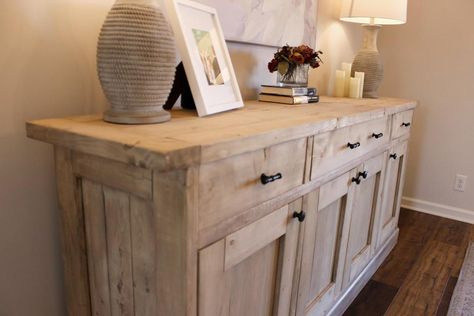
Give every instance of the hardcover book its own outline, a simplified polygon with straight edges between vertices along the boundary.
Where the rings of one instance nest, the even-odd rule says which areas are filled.
[[[268,102],[278,103],[289,104],[300,104],[315,103],[319,102],[319,96],[286,96],[269,94],[265,94],[261,93],[260,95],[259,93],[259,101]]]
[[[308,87],[300,87],[284,86],[262,85],[261,93],[265,94],[269,94],[289,96],[316,96],[317,94],[317,90],[316,88]]]

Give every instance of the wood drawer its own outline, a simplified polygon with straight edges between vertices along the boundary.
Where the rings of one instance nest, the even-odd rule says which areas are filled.
[[[271,199],[298,186],[303,184],[307,139],[303,138],[263,149],[211,163],[202,165],[199,171],[199,229],[208,228],[237,215],[254,206]],[[282,174],[282,178],[264,185],[261,181],[262,173],[268,176],[278,174]]]
[[[311,172],[311,181],[330,171],[334,170],[348,162],[370,152],[380,146],[389,142],[389,131],[388,116],[383,118],[355,125],[340,129],[327,133],[315,136],[313,150]],[[360,146],[351,149],[348,144],[357,144]]]
[[[410,110],[411,111],[406,111],[394,114],[392,118],[392,139],[394,139],[400,137],[404,135],[409,134],[411,128],[413,115],[414,111]]]

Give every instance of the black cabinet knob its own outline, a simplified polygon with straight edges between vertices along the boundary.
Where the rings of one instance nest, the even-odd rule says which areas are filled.
[[[363,177],[365,180],[368,176],[368,171],[363,171],[365,172],[359,172],[359,177]]]
[[[355,182],[358,186],[361,182],[360,175],[358,177],[354,177],[352,178],[352,182]]]
[[[271,182],[273,182],[277,180],[282,179],[282,174],[280,173],[276,173],[278,174],[268,176],[264,174],[261,175],[260,179],[262,184],[265,185]]]
[[[378,139],[384,136],[384,134],[382,133],[373,133],[372,136],[373,138]]]
[[[349,142],[347,145],[347,147],[351,148],[349,149],[354,149],[360,147],[361,143],[360,145],[360,142],[352,143]]]
[[[305,219],[306,215],[304,211],[300,211],[302,212],[297,213],[299,212],[294,212],[293,214],[293,218],[297,218],[299,222],[303,222]]]
[[[404,122],[400,125],[403,127],[407,127],[411,126],[411,123],[409,122]]]
[[[395,152],[393,155],[392,153],[389,157],[395,160],[396,160],[398,156],[397,155]]]

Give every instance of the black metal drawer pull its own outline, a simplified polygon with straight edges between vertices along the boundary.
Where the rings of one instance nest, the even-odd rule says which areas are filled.
[[[395,160],[396,160],[398,156],[397,155],[395,152],[393,155],[392,153],[389,157]]]
[[[361,177],[365,179],[368,177],[368,171],[363,171],[365,172],[359,172],[359,177]]]
[[[276,173],[278,174],[268,176],[264,174],[261,175],[260,179],[262,184],[265,185],[271,182],[273,182],[277,180],[282,179],[282,174],[280,173]]]
[[[377,133],[379,134],[373,133],[372,136],[373,138],[378,139],[384,136],[384,134],[382,133]]]
[[[305,213],[304,211],[300,211],[302,212],[297,213],[299,212],[294,212],[293,214],[293,218],[297,218],[299,222],[303,222],[305,219],[306,214]]]
[[[347,146],[348,147],[351,149],[354,149],[360,147],[361,143],[360,145],[360,142],[355,142],[357,143],[348,143]]]
[[[400,125],[403,127],[408,127],[412,124],[409,122],[405,122]]]
[[[358,186],[361,182],[360,176],[356,177],[354,177],[352,178],[352,182],[355,182]]]

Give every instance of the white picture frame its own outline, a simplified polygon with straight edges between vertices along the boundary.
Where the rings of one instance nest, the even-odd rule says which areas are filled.
[[[215,9],[189,0],[165,0],[167,15],[176,39],[176,45],[180,54],[197,110],[199,116],[205,116],[229,110],[240,108],[244,106],[241,94],[219,20]]]

